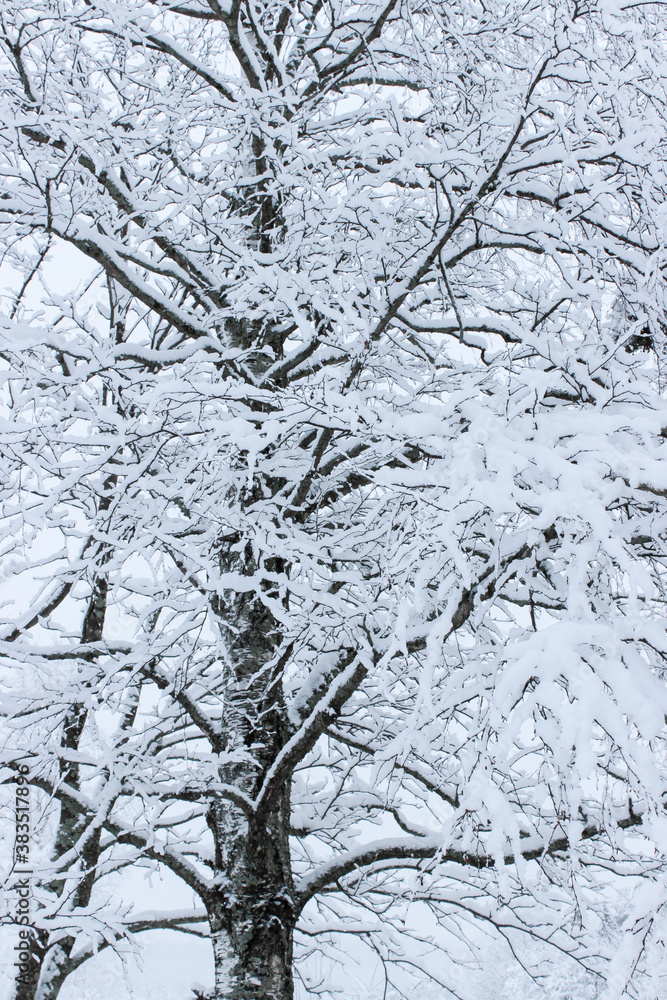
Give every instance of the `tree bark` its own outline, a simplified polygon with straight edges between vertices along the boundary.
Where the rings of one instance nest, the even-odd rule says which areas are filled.
[[[215,1000],[293,1000],[292,956],[294,923],[293,886],[289,840],[290,818],[290,782],[285,780],[265,815],[246,814],[241,807],[222,799],[212,803],[207,818],[215,844],[216,888],[207,902],[215,964]],[[279,638],[279,625],[257,593],[236,594],[226,607],[222,601],[217,609],[219,620],[233,623],[233,628],[226,629],[226,643],[229,659],[223,722],[226,744],[221,750],[220,779],[254,798],[290,734],[283,696],[281,668],[270,668]],[[248,545],[242,557],[224,558],[225,569],[234,568],[254,577],[259,574]]]
[[[215,892],[209,904],[209,918],[213,948],[215,975],[214,1000],[293,1000],[292,956],[294,920],[291,870],[281,843],[286,838],[279,822],[233,835],[230,827],[234,824],[223,820],[218,829],[218,839],[228,857]],[[232,842],[233,849],[226,851]]]

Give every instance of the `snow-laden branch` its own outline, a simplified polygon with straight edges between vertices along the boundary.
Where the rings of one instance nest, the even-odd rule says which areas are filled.
[[[296,887],[297,907],[299,913],[312,897],[337,884],[348,875],[355,873],[369,874],[376,870],[415,864],[425,859],[436,858],[439,865],[451,863],[472,869],[476,871],[497,867],[499,861],[493,854],[477,854],[471,851],[452,849],[443,849],[442,839],[434,836],[388,839],[338,854],[301,879]],[[540,860],[546,856],[562,855],[572,849],[573,844],[568,836],[564,835],[545,841],[538,837],[526,837],[522,843],[521,860],[526,861]],[[616,827],[620,830],[641,826],[643,817],[630,806],[626,815],[617,820]],[[605,829],[592,824],[583,828],[579,834],[579,841],[587,841],[606,835]],[[516,855],[509,853],[503,859],[505,865],[514,865],[517,859]]]
[[[205,898],[210,889],[209,881],[204,879],[186,857],[168,845],[158,845],[150,834],[138,831],[131,823],[106,815],[103,821],[103,828],[111,833],[118,843],[126,843],[139,849],[142,855],[149,857],[170,869],[201,897]],[[31,783],[41,789],[82,816],[89,823],[95,823],[98,811],[93,801],[81,792],[73,789],[64,782],[55,784],[40,776],[31,776]]]
[[[368,673],[368,667],[358,653],[351,649],[344,655],[335,677],[330,683],[326,692],[319,700],[297,731],[285,745],[268,772],[254,803],[258,817],[266,815],[283,784],[290,779],[294,769],[312,748],[331,723],[337,719],[346,703],[358,688]]]

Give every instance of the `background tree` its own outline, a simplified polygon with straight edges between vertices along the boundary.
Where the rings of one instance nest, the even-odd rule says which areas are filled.
[[[75,3],[3,4],[5,90],[0,157],[4,258],[25,275],[3,330],[7,418],[3,434],[5,555],[21,586],[4,638],[8,758],[30,760],[35,785],[58,804],[53,852],[41,875],[41,953],[63,970],[81,936],[112,935],[113,907],[93,905],[93,884],[114,868],[147,859],[171,869],[198,895],[207,915],[215,961],[215,998],[291,998],[295,948],[327,954],[350,931],[380,955],[396,990],[401,990],[399,939],[417,902],[447,941],[462,941],[464,922],[547,940],[603,971],[584,940],[617,875],[646,882],[611,981],[618,991],[639,972],[663,907],[664,663],[665,409],[663,386],[665,135],[662,18],[653,9],[571,4],[291,3]],[[50,258],[68,245],[94,269],[86,291],[50,293],[39,317],[29,298]],[[60,979],[43,960],[36,997],[55,997]],[[423,946],[422,966],[438,976]]]

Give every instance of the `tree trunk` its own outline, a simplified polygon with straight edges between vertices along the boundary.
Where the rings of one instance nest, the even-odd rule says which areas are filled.
[[[209,916],[215,968],[215,1000],[293,1000],[292,955],[294,918],[293,914],[291,873],[279,844],[282,834],[275,826],[267,826],[260,830],[248,831],[246,836],[237,835],[234,856],[209,906]],[[229,823],[222,823],[229,833]]]
[[[215,963],[215,1000],[293,1000],[292,954],[294,921],[293,888],[289,840],[290,818],[290,782],[285,782],[277,791],[266,814],[250,817],[238,806],[222,799],[212,803],[207,819],[214,838],[217,888],[207,902]],[[221,748],[220,779],[255,798],[267,774],[290,735],[283,698],[281,667],[270,667],[279,638],[277,621],[256,593],[235,594],[229,605],[217,607],[220,619],[235,624],[226,634],[229,661],[223,723],[226,745]],[[247,575],[256,575],[257,569],[248,548],[241,559],[229,559]]]

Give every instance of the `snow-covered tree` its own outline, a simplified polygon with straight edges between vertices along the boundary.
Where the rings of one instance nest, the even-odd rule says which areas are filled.
[[[665,904],[665,588],[667,406],[663,390],[667,159],[665,32],[661,7],[599,3],[408,0],[338,2],[2,0],[3,96],[0,154],[3,261],[22,275],[2,318],[2,543],[7,577],[2,683],[5,779],[24,761],[46,815],[46,848],[35,890],[37,1000],[53,1000],[68,972],[97,947],[149,926],[187,927],[198,911],[140,918],[103,889],[115,871],[142,862],[169,869],[199,897],[215,954],[215,1000],[290,1000],[296,971],[307,992],[334,990],[333,963],[369,948],[400,995],[410,970],[457,991],[432,948],[474,952],[486,927],[515,947],[522,936],[552,943],[603,976],[608,955],[591,949],[599,912],[622,877],[625,892],[641,884],[608,980],[618,995],[647,970]],[[68,267],[83,275],[73,292]]]

